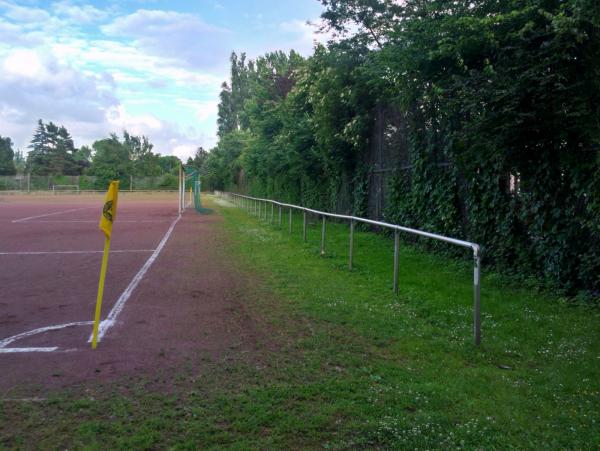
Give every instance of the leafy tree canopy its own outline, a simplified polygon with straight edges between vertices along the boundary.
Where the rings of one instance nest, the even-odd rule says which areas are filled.
[[[0,136],[0,175],[12,175],[16,174],[16,169],[14,159],[14,152],[12,146],[12,140],[8,137],[4,137]]]

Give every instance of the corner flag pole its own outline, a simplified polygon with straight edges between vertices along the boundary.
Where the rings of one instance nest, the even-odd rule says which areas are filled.
[[[97,341],[100,318],[101,314],[101,310],[103,295],[105,280],[109,252],[110,246],[110,238],[105,238],[103,257],[102,261],[99,281],[96,304],[94,322],[92,340],[92,349],[96,349],[97,345]]]
[[[119,185],[119,181],[111,181],[106,195],[99,227],[105,233],[105,241],[98,288],[92,338],[92,349],[97,349],[98,333],[101,314],[101,310],[106,274],[112,229],[112,226],[116,217],[118,195]]]

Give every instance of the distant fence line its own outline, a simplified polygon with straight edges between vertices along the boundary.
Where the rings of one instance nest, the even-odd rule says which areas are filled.
[[[235,205],[260,218],[268,219],[267,205],[270,205],[270,222],[274,223],[275,207],[278,208],[277,220],[280,228],[282,224],[282,208],[288,209],[288,226],[290,235],[292,231],[292,210],[298,210],[303,212],[303,241],[307,242],[307,212],[322,217],[321,248],[321,254],[325,253],[326,227],[326,217],[350,221],[349,240],[349,269],[353,268],[353,257],[354,231],[356,223],[363,223],[394,230],[393,290],[398,293],[399,249],[399,233],[403,232],[441,241],[451,244],[471,249],[473,253],[474,264],[473,283],[473,294],[474,298],[473,313],[473,337],[475,345],[479,345],[481,341],[480,294],[481,250],[478,244],[394,224],[353,216],[325,212],[291,204],[283,203],[268,199],[258,198],[232,193],[215,191],[216,195],[231,200]]]
[[[43,175],[19,174],[7,176],[9,175],[0,176],[0,191],[24,192],[43,191],[53,191],[54,186],[66,186],[64,185],[76,186],[78,191],[104,191],[107,187],[107,181],[105,177],[101,177],[85,175]],[[176,191],[178,187],[178,179],[177,175],[167,174],[157,176],[135,176],[125,177],[121,179],[121,190],[134,191],[163,190],[168,191],[172,190]]]

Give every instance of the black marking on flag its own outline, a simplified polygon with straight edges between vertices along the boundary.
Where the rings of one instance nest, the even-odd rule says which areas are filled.
[[[112,223],[113,221],[113,214],[112,212],[113,202],[114,201],[110,200],[104,204],[102,213],[105,218]]]

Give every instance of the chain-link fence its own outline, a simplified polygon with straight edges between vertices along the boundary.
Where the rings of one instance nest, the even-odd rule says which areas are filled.
[[[18,191],[22,192],[43,191],[53,191],[54,187],[68,186],[79,191],[101,191],[106,190],[108,183],[108,179],[102,177],[82,175],[78,176],[64,175],[44,175],[16,174],[18,175],[0,176],[0,191]],[[135,176],[125,177],[120,180],[121,190],[177,190],[178,186],[178,179],[176,175],[168,174],[157,176]]]

